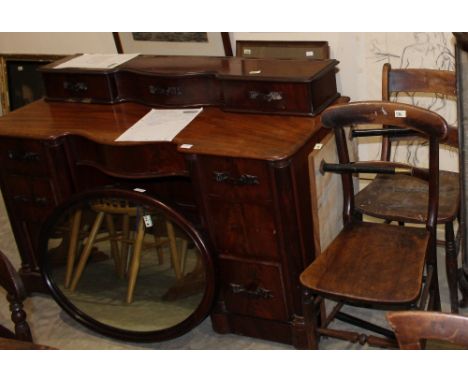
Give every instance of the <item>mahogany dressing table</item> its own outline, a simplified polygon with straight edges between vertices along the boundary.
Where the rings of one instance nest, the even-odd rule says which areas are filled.
[[[61,101],[82,101],[68,102],[39,100],[0,118],[0,184],[22,261],[20,272],[29,292],[46,292],[38,264],[37,248],[41,224],[57,205],[79,192],[102,186],[119,187],[143,187],[157,197],[167,201],[205,234],[211,248],[216,272],[216,296],[210,310],[213,329],[220,333],[234,333],[287,343],[299,348],[305,347],[299,274],[314,257],[314,244],[308,159],[316,144],[325,139],[329,133],[320,127],[318,110],[337,99],[334,70],[330,85],[332,96],[328,96],[315,108],[290,116],[282,105],[279,113],[267,109],[247,110],[246,103],[223,104],[229,97],[222,96],[214,101],[203,100],[204,111],[170,142],[115,142],[116,138],[148,112],[153,104],[159,106],[163,92],[170,106],[174,106],[173,97],[184,80],[194,81],[194,73],[189,77],[164,73],[164,90],[155,91],[158,102],[148,98],[140,102],[122,102],[127,98],[135,100],[133,96],[120,97],[115,81],[129,84],[117,70],[103,75],[115,97],[103,103],[86,97],[79,99],[66,95]],[[210,70],[199,75],[209,77],[216,94],[226,89],[248,95],[245,102],[255,104],[252,91],[237,90],[236,81],[245,88],[253,85],[243,77],[235,78],[223,89],[226,74],[221,80]],[[221,67],[245,65],[244,60],[222,58]],[[69,83],[74,71],[56,72],[61,81]],[[288,83],[284,78],[279,81],[282,94],[288,94]],[[78,83],[91,74],[102,81],[96,73],[78,72]],[[48,87],[48,99],[58,99],[52,88]],[[226,112],[220,109],[243,109],[249,113]],[[71,85],[61,85],[58,92],[71,91]],[[262,82],[262,95],[280,90],[265,90],[266,82]],[[183,101],[183,106],[200,104],[193,100]],[[93,85],[82,85],[82,93]],[[199,89],[191,94],[207,94]],[[262,102],[272,105],[264,96]],[[176,81],[176,85],[171,84],[169,77]]]

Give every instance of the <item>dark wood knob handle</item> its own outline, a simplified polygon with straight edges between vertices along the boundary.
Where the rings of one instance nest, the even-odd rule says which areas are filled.
[[[63,83],[64,89],[71,91],[71,92],[76,94],[81,93],[89,89],[86,83],[82,82],[74,82],[66,81]]]
[[[254,175],[246,174],[241,175],[237,178],[230,176],[230,174],[226,172],[214,171],[213,174],[215,181],[219,183],[227,183],[235,185],[256,185],[260,183],[258,177]]]
[[[249,91],[248,95],[250,100],[257,100],[267,102],[279,101],[283,100],[283,95],[281,92],[273,91],[266,93],[264,93],[256,91]]]
[[[260,299],[269,299],[273,298],[273,293],[269,290],[263,288],[254,283],[248,285],[244,285],[232,283],[228,284],[234,294],[244,294],[251,298]]]

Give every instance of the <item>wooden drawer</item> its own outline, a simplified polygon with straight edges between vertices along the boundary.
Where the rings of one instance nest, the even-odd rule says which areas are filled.
[[[70,146],[72,150],[75,164],[82,166],[89,166],[97,169],[109,175],[118,176],[125,178],[141,178],[168,175],[186,175],[185,163],[182,155],[178,153],[175,145],[170,142],[164,142],[144,144],[120,145],[107,145],[101,144],[79,137],[73,137]]]
[[[43,220],[56,204],[50,181],[48,178],[34,177],[28,177],[20,175],[5,175],[4,179],[6,190],[5,194],[9,199],[13,206],[15,218],[38,222]]]
[[[281,269],[278,265],[271,263],[250,262],[231,258],[222,257],[219,262],[219,269],[221,284],[221,291],[227,310],[232,313],[253,316],[261,318],[276,320],[288,320],[288,315]]]
[[[307,83],[299,84],[271,82],[249,82],[241,83],[238,81],[223,81],[224,108],[227,110],[241,110],[253,112],[287,112],[291,114],[307,114],[310,109],[310,105],[306,103],[309,98],[309,86]]]
[[[218,105],[221,96],[219,86],[214,78],[195,76],[185,76],[180,78],[145,75],[140,73],[124,72],[117,75],[117,85],[120,98],[156,106],[179,106],[202,105]]]
[[[46,151],[43,145],[38,141],[18,139],[2,139],[0,142],[0,162],[3,170],[9,173],[15,174],[36,175],[47,175],[47,168]]]
[[[114,77],[107,74],[85,73],[79,73],[51,72],[49,73],[43,73],[45,87],[46,99],[53,100],[64,100],[82,102],[93,102],[112,103],[117,100],[117,92]]]
[[[255,258],[257,259],[274,260],[279,258],[277,242],[277,233],[272,206],[249,203],[239,203],[227,201],[221,198],[214,198],[212,197],[208,199],[208,208],[212,223],[212,235],[217,252],[232,255],[245,257],[251,259]]]
[[[269,174],[268,167],[265,163],[260,161],[214,157],[204,157],[200,160],[204,175],[204,182],[209,195],[220,197],[227,200],[236,201],[254,201],[268,204],[272,200]]]

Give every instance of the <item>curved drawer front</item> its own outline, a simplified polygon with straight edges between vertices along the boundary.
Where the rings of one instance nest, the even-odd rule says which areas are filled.
[[[147,144],[125,146],[121,145],[115,146],[101,144],[90,141],[84,138],[75,137],[71,141],[71,147],[75,164],[81,166],[91,166],[109,175],[127,178],[141,178],[171,175],[186,175],[185,163],[182,155],[177,152],[176,145],[169,142],[162,142]]]
[[[218,105],[221,99],[219,85],[214,77],[198,76],[170,77],[145,75],[137,73],[126,72],[121,72],[117,78],[117,85],[120,99],[128,100],[156,106],[170,106],[211,105]]]

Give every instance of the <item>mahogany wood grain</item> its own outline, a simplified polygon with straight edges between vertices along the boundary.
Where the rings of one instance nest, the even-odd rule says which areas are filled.
[[[24,190],[31,190],[45,182],[50,185],[50,208],[62,203],[78,192],[104,186],[117,188],[140,187],[160,199],[165,200],[198,228],[206,232],[214,249],[214,261],[220,266],[218,282],[221,289],[212,316],[213,327],[220,332],[230,332],[289,343],[299,348],[305,348],[299,274],[314,257],[308,163],[308,157],[315,144],[323,139],[327,132],[320,123],[319,117],[290,116],[228,113],[209,106],[171,142],[115,142],[116,138],[150,110],[147,106],[128,102],[111,105],[55,102],[39,100],[0,119],[1,170],[0,181],[8,212],[23,261],[21,272],[29,291],[39,291],[41,286],[37,256],[37,244],[42,221],[50,213],[50,209],[37,210],[31,206],[21,205],[22,216],[17,215],[19,200],[15,200],[8,179],[13,178],[25,183]],[[184,143],[192,144],[192,148],[181,148]],[[270,300],[268,290],[274,295]],[[39,221],[32,221],[33,214]],[[343,97],[339,102],[349,101]]]

